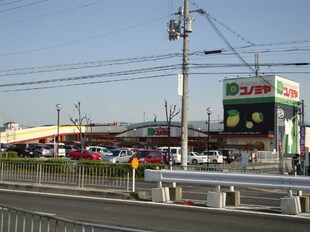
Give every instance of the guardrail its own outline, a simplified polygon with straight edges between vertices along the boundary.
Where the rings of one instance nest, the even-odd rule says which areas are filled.
[[[9,207],[4,205],[0,205],[0,232],[6,231],[33,232],[40,232],[53,231],[62,232],[60,231],[69,232],[88,232],[86,231],[95,232],[103,232],[114,231],[129,232],[144,231],[129,228],[104,225],[89,223],[80,222],[57,217],[55,216],[44,213],[40,213],[13,207]]]
[[[305,190],[310,190],[310,177],[304,177],[284,176],[276,175],[248,174],[223,173],[217,172],[199,172],[187,171],[149,170],[145,170],[144,177],[145,181],[154,181],[158,182],[158,188],[152,189],[152,200],[158,202],[165,202],[170,201],[170,195],[175,194],[172,198],[177,199],[181,199],[180,194],[176,195],[177,191],[179,194],[181,191],[177,189],[175,183],[209,185],[216,186],[215,191],[209,191],[207,194],[207,206],[219,208],[224,208],[226,205],[226,195],[229,194],[229,199],[233,199],[235,206],[240,205],[240,191],[234,191],[234,187],[251,187],[260,188],[283,189],[288,191],[288,195],[280,199],[281,208],[281,212],[285,214],[297,214],[301,212],[309,212],[309,197],[303,198],[303,204],[300,203],[301,196],[293,196],[292,190],[296,190],[300,191]],[[229,186],[230,190],[228,193],[219,191],[221,186]],[[162,187],[162,182],[173,183],[174,188]]]
[[[0,181],[18,181],[35,183],[39,185],[44,184],[64,184],[76,186],[81,188],[88,187],[106,187],[129,188],[129,171],[123,168],[119,167],[94,166],[80,165],[74,162],[69,162],[64,164],[42,163],[21,163],[9,162],[0,162]]]
[[[145,170],[144,177],[144,181],[154,181],[161,183],[161,182],[176,183],[199,184],[218,186],[252,187],[271,188],[275,189],[296,190],[310,190],[310,177],[302,177],[286,176],[274,175],[244,174],[227,173],[215,172],[204,172],[182,171],[154,170]]]

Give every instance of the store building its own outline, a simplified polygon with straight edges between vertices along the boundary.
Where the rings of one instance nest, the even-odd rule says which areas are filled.
[[[220,133],[226,138],[225,140],[228,145],[239,147],[251,147],[258,150],[269,151],[278,151],[282,154],[294,154],[299,152],[299,132],[298,128],[299,118],[299,83],[277,76],[265,76],[263,77],[253,77],[229,79],[225,79],[223,83],[223,97],[224,119],[224,131]]]

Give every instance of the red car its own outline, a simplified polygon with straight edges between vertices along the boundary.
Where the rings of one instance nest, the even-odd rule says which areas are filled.
[[[98,153],[92,152],[88,150],[83,150],[82,159],[97,160],[101,160],[101,155]],[[72,160],[79,160],[81,155],[81,150],[71,150],[69,153],[69,158]]]
[[[141,163],[148,164],[146,163],[155,164],[160,164],[164,163],[163,153],[159,150],[139,150],[129,159],[129,163],[131,163],[133,158],[137,158],[139,161],[139,163]]]

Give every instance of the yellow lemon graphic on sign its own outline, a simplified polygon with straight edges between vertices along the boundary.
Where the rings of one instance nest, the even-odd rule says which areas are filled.
[[[252,113],[252,119],[255,123],[259,123],[263,122],[264,116],[262,112],[256,112]]]
[[[228,115],[226,123],[227,127],[235,127],[239,124],[240,118],[239,113],[240,115],[240,112],[234,109],[227,111]]]
[[[247,121],[246,123],[246,127],[249,129],[251,129],[253,127],[253,123],[251,121]]]

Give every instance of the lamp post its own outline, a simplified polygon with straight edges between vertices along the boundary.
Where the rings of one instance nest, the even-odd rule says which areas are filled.
[[[57,116],[57,137],[56,141],[57,141],[56,157],[58,157],[59,151],[59,126],[60,128],[59,123],[60,115],[60,111],[62,107],[61,104],[56,104]]]
[[[210,139],[209,141],[210,135],[210,116],[212,112],[212,108],[208,107],[206,111],[207,111],[208,117],[208,123],[207,121],[208,125],[208,130],[207,145],[207,149],[209,155],[209,145]]]
[[[134,128],[134,140],[136,143],[136,128]]]
[[[200,136],[201,128],[198,128],[198,142],[197,149],[199,153],[200,150]]]

